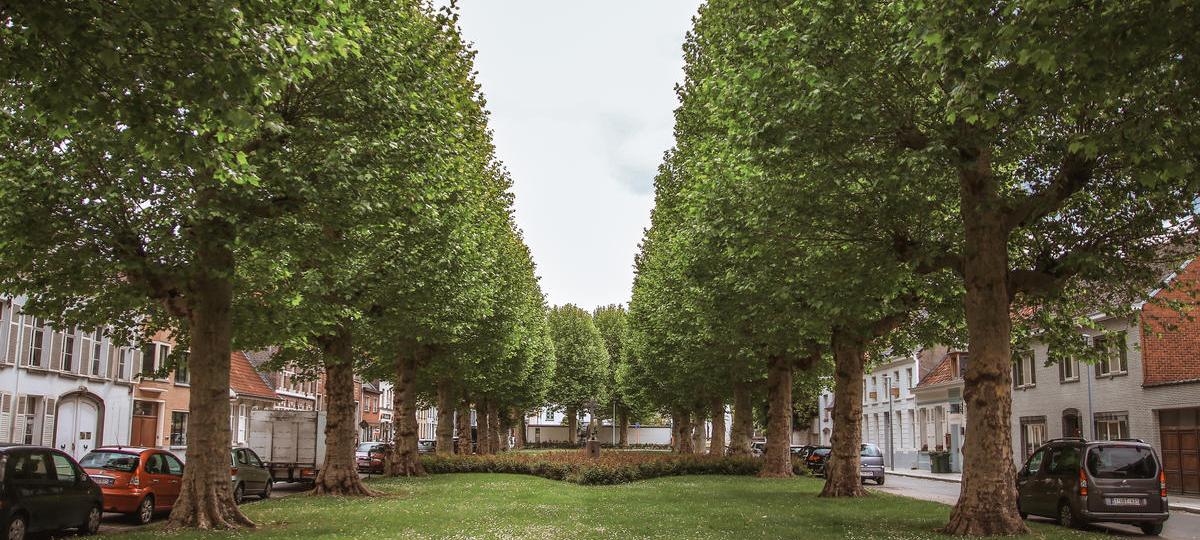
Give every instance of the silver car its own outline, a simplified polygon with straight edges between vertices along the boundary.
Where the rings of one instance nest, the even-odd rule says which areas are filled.
[[[234,499],[237,504],[241,504],[247,494],[253,494],[262,499],[268,499],[272,489],[273,479],[269,469],[250,448],[231,448],[231,483]]]
[[[885,482],[885,477],[884,456],[880,449],[874,444],[862,444],[860,456],[860,477],[864,483],[868,479],[874,480],[877,485],[883,485]]]

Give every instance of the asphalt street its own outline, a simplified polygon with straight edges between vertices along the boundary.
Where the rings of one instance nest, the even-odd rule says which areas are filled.
[[[954,504],[958,497],[960,484],[949,482],[891,475],[887,477],[885,486],[869,486],[870,489],[948,504]],[[1200,540],[1200,514],[1196,514],[1178,511],[1173,511],[1164,528],[1162,538],[1174,540]],[[1117,537],[1126,537],[1143,536],[1140,530],[1135,527],[1113,524],[1096,524],[1089,528],[1094,531],[1107,533]],[[1052,523],[1051,519],[1031,517],[1030,520]]]

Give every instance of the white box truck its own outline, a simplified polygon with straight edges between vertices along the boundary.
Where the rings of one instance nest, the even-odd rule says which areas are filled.
[[[251,412],[250,432],[248,445],[265,463],[276,481],[298,482],[314,480],[323,463],[325,455],[325,439],[326,413],[315,411],[257,410]]]

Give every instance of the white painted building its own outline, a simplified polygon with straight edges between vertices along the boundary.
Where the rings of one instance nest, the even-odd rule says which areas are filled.
[[[945,348],[935,348],[908,355],[887,358],[866,372],[863,379],[863,395],[862,442],[877,445],[884,453],[886,463],[890,466],[894,455],[895,467],[904,469],[917,468],[921,449],[924,444],[917,397],[915,389],[925,375],[932,371],[944,353]],[[817,425],[820,445],[830,445],[833,428],[833,416],[834,396],[832,391],[826,391],[819,396],[819,407],[820,413]]]
[[[141,350],[116,345],[102,332],[84,332],[78,329],[60,331],[21,311],[24,298],[0,298],[0,342],[5,346],[0,352],[0,441],[53,446],[79,458],[92,449],[102,445],[130,444],[134,367],[140,363]]]

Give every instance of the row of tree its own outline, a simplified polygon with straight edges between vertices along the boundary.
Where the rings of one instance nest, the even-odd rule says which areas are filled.
[[[930,344],[967,345],[970,360],[965,376],[966,434],[962,493],[945,530],[959,535],[1009,535],[1027,531],[1016,508],[1010,425],[1012,348],[1035,333],[1072,351],[1083,349],[1078,330],[1090,312],[1120,313],[1194,247],[1197,230],[1200,52],[1186,36],[1200,15],[1194,5],[1145,1],[1112,3],[1031,1],[991,3],[795,0],[709,0],[702,9],[685,44],[686,75],[676,113],[675,141],[656,177],[656,205],[638,257],[629,320],[633,372],[642,372],[651,404],[674,411],[686,425],[688,411],[716,411],[733,402],[733,452],[745,452],[751,388],[765,385],[769,403],[765,476],[789,476],[793,391],[832,369],[835,395],[833,449],[822,496],[862,496],[858,475],[864,369],[870,357]]]
[[[154,0],[107,3],[24,1],[0,2],[0,274],[0,291],[28,296],[27,310],[60,325],[111,329],[132,343],[166,329],[177,339],[191,375],[188,464],[170,521],[173,527],[219,528],[254,525],[235,506],[228,482],[230,350],[275,347],[274,361],[325,376],[328,410],[326,458],[316,482],[316,494],[369,495],[356,472],[354,376],[395,381],[396,443],[387,465],[391,474],[418,475],[416,410],[435,401],[443,418],[473,405],[479,413],[480,449],[486,452],[500,448],[501,419],[543,403],[555,362],[552,328],[531,257],[511,216],[510,178],[495,157],[484,100],[474,79],[473,54],[460,36],[454,11],[435,11],[427,2],[388,0],[284,2],[265,0],[195,3]],[[453,446],[453,421],[440,422],[440,449]]]

